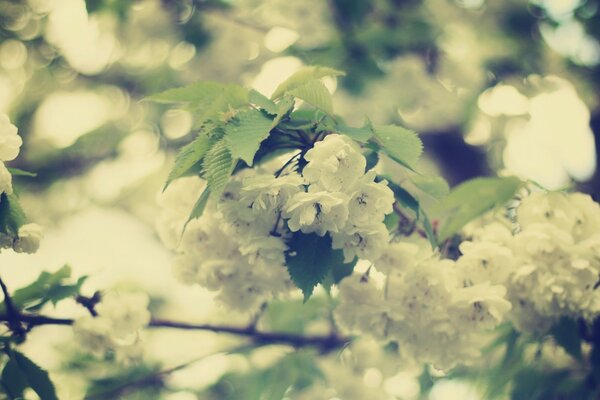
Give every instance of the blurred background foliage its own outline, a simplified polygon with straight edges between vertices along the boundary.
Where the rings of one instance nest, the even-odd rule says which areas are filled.
[[[24,139],[22,154],[11,166],[38,173],[36,177],[14,177],[30,219],[46,226],[46,240],[40,253],[30,258],[3,253],[2,274],[17,287],[30,281],[43,269],[55,269],[69,261],[79,275],[90,274],[85,284],[91,290],[112,285],[138,285],[156,296],[156,312],[196,320],[244,321],[244,317],[216,313],[209,294],[177,286],[168,272],[169,257],[154,235],[155,198],[171,166],[175,150],[192,139],[192,117],[186,110],[148,103],[141,99],[151,93],[200,80],[241,83],[269,95],[277,83],[304,64],[322,64],[347,71],[347,76],[329,83],[337,113],[352,124],[361,124],[366,115],[379,124],[398,123],[418,131],[426,146],[421,169],[443,175],[452,186],[472,177],[508,172],[529,178],[550,189],[572,186],[600,198],[600,174],[595,170],[600,138],[600,1],[596,0],[229,0],[0,0],[0,112],[9,114]],[[60,326],[53,337],[53,327],[27,348],[64,385],[64,398],[115,386],[111,393],[90,398],[248,399],[271,398],[264,391],[268,382],[293,382],[297,397],[314,381],[325,391],[321,372],[314,370],[316,355],[302,352],[277,358],[278,348],[260,357],[247,350],[212,354],[236,341],[199,333],[150,333],[148,363],[121,370],[109,360],[101,367],[76,351],[58,347],[65,339]],[[500,342],[499,366],[459,372],[455,381],[408,371],[388,391],[393,398],[418,398],[419,389],[432,400],[453,398],[437,392],[454,390],[461,399],[481,398],[456,383],[468,380],[498,384],[498,393],[506,393],[508,382],[515,399],[577,398],[570,391],[586,386],[561,368],[574,361],[544,342],[526,343],[509,331]],[[306,306],[272,304],[263,323],[281,329],[318,331],[329,316],[321,314],[317,298]],[[174,380],[179,370],[162,372],[192,353],[207,356]],[[352,370],[369,387],[383,384],[372,368]],[[282,325],[286,315],[304,315]],[[549,394],[530,382],[542,382]]]

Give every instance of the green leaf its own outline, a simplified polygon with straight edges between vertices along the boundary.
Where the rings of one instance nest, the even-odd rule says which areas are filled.
[[[311,322],[320,319],[326,319],[328,315],[327,298],[312,297],[307,303],[300,300],[275,300],[268,303],[264,316],[264,322],[270,330],[278,332],[293,333],[299,334],[303,333],[307,325]]]
[[[334,263],[339,262],[339,254],[334,252],[331,247],[332,241],[328,234],[322,237],[315,234],[304,234],[298,231],[293,234],[288,244],[289,248],[286,254],[286,263],[288,271],[292,280],[299,289],[301,289],[304,295],[304,301],[309,299],[316,285],[322,282],[328,273],[332,268]]]
[[[186,222],[184,225],[182,235],[188,224],[191,220],[199,218],[202,215],[210,196],[210,191],[206,188],[201,194],[194,205]]]
[[[37,176],[37,174],[32,172],[26,171],[18,168],[8,167],[8,171],[14,176],[18,176],[35,177]]]
[[[41,368],[20,352],[13,350],[9,350],[8,353],[10,360],[15,364],[10,368],[13,368],[12,374],[20,374],[22,380],[26,382],[28,387],[31,387],[41,400],[57,400],[57,398],[54,387],[47,372]]]
[[[225,142],[231,153],[231,156],[235,159],[239,158],[243,160],[252,167],[254,156],[261,145],[259,144],[268,137],[271,127],[272,121],[261,112],[257,110],[249,110],[240,113],[229,123],[225,126]]]
[[[415,186],[423,192],[432,197],[436,199],[440,199],[448,195],[449,191],[449,187],[447,182],[441,176],[429,175],[414,175],[409,178]]]
[[[303,85],[312,80],[317,80],[327,76],[342,76],[346,73],[332,68],[320,66],[308,66],[302,68],[287,79],[278,86],[271,97],[271,99],[276,99],[282,96],[283,94]]]
[[[334,127],[337,132],[345,135],[356,141],[361,143],[365,143],[369,141],[372,137],[373,133],[370,127],[366,126],[360,128],[352,127],[344,125],[338,125]]]
[[[174,165],[170,172],[166,182],[162,191],[166,190],[169,185],[172,181],[185,175],[195,165],[200,162],[209,149],[210,147],[210,141],[209,137],[201,133],[201,134],[188,144],[182,147],[176,157]]]
[[[567,317],[563,317],[552,327],[551,333],[559,346],[564,347],[564,350],[578,361],[582,361],[583,359],[581,347],[582,342],[579,333],[579,328],[575,320]]]
[[[225,140],[220,140],[208,151],[204,159],[203,166],[203,176],[207,181],[207,189],[214,198],[218,198],[221,194],[226,185],[233,170],[234,164],[230,151]]]
[[[249,105],[249,94],[248,90],[236,84],[229,83],[225,84],[208,81],[202,81],[183,87],[170,89],[146,98],[150,100],[163,103],[182,103],[187,104],[188,108],[192,111],[196,120],[194,126],[198,126],[207,120],[214,120],[219,118],[221,113],[227,112],[231,109],[238,109]]]
[[[377,126],[373,127],[373,132],[377,142],[381,145],[381,149],[391,158],[402,165],[412,170],[416,167],[416,164],[423,150],[423,144],[416,133],[403,127],[392,125],[386,126]]]
[[[19,203],[17,196],[14,194],[7,195],[5,192],[0,195],[0,233],[4,233],[8,235],[17,236],[20,225],[21,227],[26,221],[26,217]]]
[[[48,302],[55,304],[59,301],[79,294],[81,287],[85,281],[86,277],[81,277],[73,284],[69,279],[71,275],[71,271],[70,266],[66,265],[55,272],[49,272],[45,271],[41,272],[36,281],[25,287],[15,290],[12,296],[13,303],[19,309],[25,309],[30,311],[34,311],[39,309]],[[0,307],[0,311],[4,312],[4,303]]]
[[[388,180],[388,185],[394,193],[395,198],[400,204],[400,205],[413,211],[417,220],[421,222],[426,235],[433,249],[437,248],[438,242],[431,223],[427,214],[420,204],[420,203],[413,195],[403,188],[396,184]]]
[[[522,187],[523,183],[520,179],[513,177],[503,177],[499,178],[477,178],[463,183],[452,190],[448,196],[435,207],[435,212],[445,215],[446,219],[439,231],[439,240],[442,241],[447,239],[466,225],[470,221],[497,207],[505,205],[515,194]]]
[[[303,100],[307,103],[324,111],[329,114],[333,114],[333,105],[331,93],[329,91],[321,81],[314,79],[307,82],[288,92],[298,98]]]
[[[294,97],[286,95],[281,98],[277,104],[277,111],[276,116],[272,122],[271,127],[272,128],[276,127],[281,121],[284,118],[290,114],[294,108],[295,102]]]
[[[259,92],[253,89],[249,90],[249,99],[250,103],[254,104],[267,112],[272,115],[276,115],[278,112],[278,108],[276,104],[271,100]]]
[[[149,96],[145,99],[162,103],[180,103],[207,104],[216,99],[223,96],[229,97],[238,103],[238,100],[248,99],[248,94],[246,89],[236,84],[226,84],[210,81],[200,81],[189,85],[181,87],[169,89],[165,91]]]
[[[24,390],[28,387],[28,383],[22,375],[17,363],[10,358],[4,367],[0,380],[2,387],[5,391],[8,396],[9,400],[15,400],[23,397]]]

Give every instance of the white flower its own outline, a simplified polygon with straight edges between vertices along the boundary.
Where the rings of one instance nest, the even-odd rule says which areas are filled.
[[[351,192],[349,204],[349,219],[355,225],[359,225],[375,221],[383,221],[385,215],[390,214],[393,210],[393,204],[395,200],[393,192],[387,185],[386,181],[374,183],[375,171],[371,170],[361,178],[353,191]]]
[[[102,356],[107,352],[114,352],[117,359],[122,362],[127,362],[140,357],[143,349],[140,345],[140,330],[150,322],[150,314],[147,308],[149,301],[147,295],[140,293],[126,293],[120,294],[108,293],[97,306],[98,316],[86,315],[75,320],[73,327],[76,338],[85,349],[98,356]]]
[[[346,136],[337,134],[330,134],[323,140],[316,143],[315,146],[306,153],[305,158],[308,162],[303,171],[303,175],[310,184],[317,184],[324,189],[333,192],[344,191],[350,188],[365,172],[366,164],[366,160],[357,144],[351,139]]]
[[[515,259],[512,251],[507,247],[494,242],[482,241],[464,241],[459,246],[462,255],[457,261],[456,265],[463,275],[465,280],[472,284],[487,282],[496,283],[503,283],[515,269]]]
[[[18,253],[34,253],[38,250],[42,236],[42,229],[40,225],[33,223],[22,225],[19,229],[18,234],[18,238],[14,241],[13,247],[14,251]]]
[[[275,178],[272,174],[262,174],[248,177],[243,180],[243,185],[241,191],[242,202],[250,204],[253,210],[279,210],[287,201],[292,196],[302,190],[303,179],[299,174],[293,173],[288,175]]]
[[[360,275],[355,274],[342,280],[339,285],[339,305],[336,309],[335,317],[339,324],[351,333],[360,333],[367,332],[381,338],[387,335],[387,328],[389,323],[390,305],[385,302],[382,290],[378,289],[373,281]]]
[[[133,336],[137,336],[139,330],[145,327],[150,321],[150,314],[148,310],[149,300],[148,296],[143,293],[117,293],[111,292],[103,296],[102,300],[97,307],[99,318],[107,320],[111,328],[111,334],[114,338],[121,339],[127,339]]]
[[[13,193],[12,182],[12,176],[2,161],[0,161],[0,193],[12,194]]]
[[[15,159],[19,153],[20,147],[22,144],[22,138],[17,134],[18,130],[10,121],[7,115],[3,114],[0,114],[0,160],[5,161],[9,161]]]
[[[365,260],[374,261],[378,259],[388,244],[389,238],[388,231],[384,223],[379,222],[375,222],[363,227],[354,227],[339,233],[332,233],[332,248],[337,249],[343,249],[344,261],[349,262],[353,260],[355,256]]]
[[[289,218],[288,223],[289,229],[293,232],[300,230],[304,233],[309,233],[314,232],[323,237],[327,231],[332,232],[340,232],[344,227],[348,218],[348,196],[339,192],[318,191],[320,192],[301,192],[294,195],[287,203],[284,209],[283,216]]]
[[[465,329],[491,329],[503,321],[506,314],[512,307],[510,302],[506,300],[506,288],[501,285],[491,285],[488,282],[467,287],[460,288],[454,291],[451,308],[452,312],[458,314],[459,324]]]
[[[545,192],[536,192],[525,198],[519,206],[517,210],[518,223],[524,228],[532,224],[547,223],[551,224],[558,228],[567,232],[571,231],[575,225],[577,220],[582,218],[581,212],[571,204],[567,195],[557,192],[543,193]]]
[[[375,264],[376,269],[381,272],[388,274],[392,272],[404,270],[410,268],[416,264],[418,260],[417,255],[419,252],[419,246],[413,243],[399,242],[393,242],[386,246],[385,248]]]
[[[111,334],[111,326],[108,320],[101,318],[94,317],[90,315],[86,315],[75,320],[73,324],[73,331],[78,342],[88,351],[97,356],[102,356],[108,351],[113,350],[114,344]]]

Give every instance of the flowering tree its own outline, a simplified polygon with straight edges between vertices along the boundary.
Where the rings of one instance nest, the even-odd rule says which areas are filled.
[[[361,127],[350,126],[334,113],[331,96],[322,79],[344,74],[330,67],[304,67],[277,86],[271,97],[231,83],[201,82],[152,95],[148,101],[181,104],[193,113],[197,136],[179,151],[161,195],[157,229],[163,243],[176,254],[172,272],[183,285],[199,285],[213,292],[225,309],[246,313],[249,324],[239,326],[200,324],[151,316],[149,295],[137,292],[81,294],[84,276],[73,282],[68,267],[42,275],[28,286],[12,291],[0,280],[4,297],[0,318],[7,329],[0,338],[3,364],[0,387],[7,398],[16,399],[32,391],[44,400],[59,398],[48,374],[18,350],[31,331],[45,325],[71,325],[76,338],[89,355],[85,365],[104,362],[127,367],[118,374],[93,381],[85,398],[120,398],[140,390],[147,396],[160,396],[166,388],[162,377],[187,366],[188,362],[169,369],[126,368],[143,365],[143,330],[150,328],[205,330],[246,338],[241,346],[226,350],[230,353],[246,353],[280,344],[299,351],[286,353],[268,368],[233,372],[198,394],[199,398],[264,399],[389,399],[404,396],[389,383],[402,371],[417,369],[424,393],[439,376],[468,376],[482,385],[486,399],[509,395],[515,399],[595,398],[599,395],[600,335],[597,317],[600,310],[600,206],[584,193],[548,192],[535,183],[510,176],[472,179],[450,190],[440,176],[421,174],[418,163],[423,147],[417,133],[397,125],[378,125],[367,119]],[[27,223],[13,190],[10,176],[30,173],[3,166],[18,155],[21,140],[7,116],[0,116],[1,197],[0,210],[2,245],[18,252],[36,252],[41,236],[40,227]],[[71,297],[89,312],[85,317],[50,317],[40,311],[46,303],[56,303]],[[325,321],[326,329],[311,333],[310,322]],[[561,350],[562,362],[548,354]]]

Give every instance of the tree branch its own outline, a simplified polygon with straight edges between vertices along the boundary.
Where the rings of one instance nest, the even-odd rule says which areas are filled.
[[[7,287],[0,276],[0,286],[4,296],[4,302],[6,310],[6,321],[8,322],[8,326],[10,330],[19,336],[24,336],[26,332],[21,323],[21,315],[19,311],[15,306],[13,302]]]
[[[260,345],[275,344],[286,344],[297,348],[304,347],[315,347],[323,352],[327,352],[342,347],[351,340],[351,338],[338,335],[334,333],[327,335],[306,335],[282,332],[263,332],[256,330],[255,326],[238,327],[207,324],[196,324],[184,322],[153,318],[148,325],[148,328],[167,328],[185,330],[191,330],[208,331],[216,333],[223,333],[240,336],[247,337],[253,342]],[[72,325],[75,320],[67,318],[57,318],[40,315],[24,314],[17,315],[17,321],[28,325],[30,329],[37,326],[48,325]],[[0,315],[0,321],[10,322],[16,319],[7,315]]]

